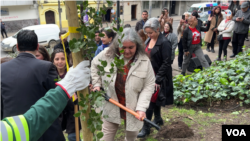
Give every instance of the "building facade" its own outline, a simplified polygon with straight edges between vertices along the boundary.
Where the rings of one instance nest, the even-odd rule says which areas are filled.
[[[195,3],[201,3],[201,1],[155,1],[151,0],[153,1],[142,1],[142,11],[145,10],[147,10],[151,16],[152,17],[157,17],[161,15],[161,12],[164,7],[168,8],[170,17],[171,16],[179,16],[183,14],[183,13],[187,11],[190,6]],[[150,11],[150,5],[151,7],[151,14]]]
[[[141,5],[141,1],[121,1],[120,4],[120,18],[124,20],[124,21],[128,21],[139,20],[141,19],[141,11],[142,13]],[[116,11],[116,6],[115,9]]]
[[[7,32],[15,32],[19,30],[24,27],[28,26],[35,25],[39,24],[39,17],[37,9],[37,5],[36,1],[24,1],[16,0],[13,0],[9,1],[1,1],[1,19],[5,24],[5,25]]]
[[[60,25],[59,17],[58,0],[41,0],[38,2],[39,6],[39,11],[40,23],[43,24],[57,24],[59,27]],[[68,26],[68,21],[66,13],[66,9],[65,5],[64,0],[60,0],[60,6],[61,18],[62,28],[67,28]],[[95,8],[97,12],[97,7],[104,7],[103,6],[103,2],[93,1],[89,1],[89,7]],[[81,3],[82,2],[78,1],[77,4]],[[80,17],[80,13],[78,16]],[[99,3],[99,6],[98,5]]]
[[[41,1],[38,1],[39,8],[38,6],[40,20],[40,24],[57,24],[60,28],[59,13],[58,4],[58,0],[39,0]],[[68,27],[68,23],[66,15],[66,10],[64,2],[61,0],[60,3],[60,10],[61,18],[62,28]]]

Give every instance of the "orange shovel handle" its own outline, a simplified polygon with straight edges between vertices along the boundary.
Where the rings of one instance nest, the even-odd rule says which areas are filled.
[[[128,112],[136,117],[139,117],[139,114],[132,110],[124,106],[118,102],[110,98],[109,101],[110,102],[119,107],[127,112]],[[143,117],[142,120],[144,119]]]

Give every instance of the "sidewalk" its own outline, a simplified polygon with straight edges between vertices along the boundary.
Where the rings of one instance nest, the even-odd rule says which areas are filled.
[[[219,45],[217,44],[215,44],[215,53],[205,51],[207,50],[205,49],[203,49],[203,53],[208,55],[211,61],[214,62],[214,61],[217,57],[218,55]],[[181,71],[178,67],[178,55],[176,55],[174,61],[172,65],[172,70],[173,68],[172,74],[173,76],[178,75],[182,72]],[[227,55],[228,57],[227,58],[228,60],[233,59],[235,58],[230,58],[229,56],[232,55],[232,47],[230,46],[228,46],[227,51]],[[245,41],[244,44],[247,47],[245,48],[250,48],[250,41]],[[188,74],[192,72],[190,72],[186,71]]]

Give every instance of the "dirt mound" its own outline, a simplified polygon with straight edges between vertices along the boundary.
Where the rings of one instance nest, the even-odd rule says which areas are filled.
[[[156,136],[157,139],[168,138],[186,138],[194,135],[193,131],[183,122],[181,121],[175,121],[177,122],[173,122],[171,125],[163,126],[161,128]]]

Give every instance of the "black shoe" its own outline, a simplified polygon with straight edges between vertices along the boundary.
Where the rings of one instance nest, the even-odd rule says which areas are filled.
[[[154,115],[155,117],[153,121],[154,123],[159,125],[163,125],[163,121],[161,117],[161,106],[155,106],[154,111]]]
[[[249,41],[249,39],[247,38],[244,39],[247,41]]]
[[[181,71],[182,67],[181,66],[178,67]]]
[[[211,52],[214,53],[215,53],[214,49],[211,49]]]
[[[163,121],[164,120],[160,117],[156,116],[155,117],[153,121],[155,124],[160,125],[160,126],[164,124]]]
[[[141,130],[137,136],[137,138],[143,138],[150,134],[150,125],[149,124],[144,122],[143,128]]]
[[[207,48],[206,51],[210,52],[210,49]]]
[[[180,73],[184,76],[185,76],[185,72]]]
[[[221,58],[218,58],[213,61],[221,61]]]
[[[230,58],[234,58],[235,56],[233,53],[230,57]]]

